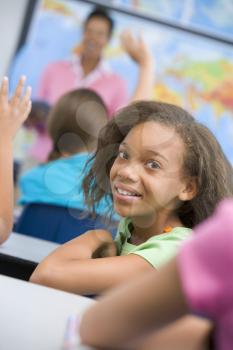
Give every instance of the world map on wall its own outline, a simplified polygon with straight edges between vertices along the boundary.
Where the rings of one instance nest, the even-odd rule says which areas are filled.
[[[107,49],[105,54],[113,69],[123,77],[127,77],[129,92],[131,93],[135,85],[137,77],[137,67],[122,51],[119,44],[119,33],[126,28],[136,28],[136,34],[142,32],[154,55],[156,64],[156,71],[153,98],[162,101],[177,104],[188,110],[200,121],[209,127],[217,137],[231,163],[233,164],[233,46],[229,44],[224,44],[216,40],[207,39],[199,35],[191,34],[185,31],[172,29],[163,25],[154,23],[127,15],[112,11],[112,15],[116,24],[116,29],[111,44]],[[90,5],[80,1],[45,0],[40,2],[35,12],[27,38],[25,43],[17,54],[10,68],[10,77],[13,88],[19,75],[26,74],[34,92],[33,98],[36,99],[37,86],[42,71],[49,62],[70,57],[74,52],[76,46],[81,37],[81,25],[84,18],[92,9]],[[226,19],[224,21],[222,12],[218,11],[220,0],[212,1],[213,7],[213,14],[207,7],[207,1],[193,1],[188,1],[191,6],[188,22],[186,13],[186,24],[198,25],[203,28],[208,27],[211,31],[229,38],[233,38],[233,26],[229,19],[230,8],[225,14]],[[171,10],[171,1],[164,1],[159,3],[167,4],[167,12],[163,11],[164,15],[184,21],[184,14],[181,16],[180,1],[174,1]],[[149,9],[147,1],[119,1],[111,1],[120,6],[132,6],[136,9]]]
[[[233,10],[233,4],[232,0],[186,0],[182,1],[178,0],[165,0],[161,1],[141,0],[100,0],[99,3],[103,3],[118,7],[138,13],[148,15],[151,17],[172,21],[188,28],[194,28],[217,35],[233,39],[233,26],[232,22]]]

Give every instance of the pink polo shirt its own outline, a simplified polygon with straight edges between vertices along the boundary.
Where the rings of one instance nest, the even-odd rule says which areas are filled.
[[[101,96],[107,107],[110,118],[117,109],[124,106],[128,103],[128,98],[126,82],[116,74],[112,72],[106,61],[102,60],[98,65],[88,76],[84,77],[79,57],[76,57],[71,60],[58,61],[48,65],[42,75],[37,95],[37,98],[45,101],[52,105],[65,93],[76,88],[89,88],[95,91]]]
[[[215,340],[216,350],[233,350],[233,200],[225,200],[220,204],[215,213],[209,220],[198,226],[192,239],[184,245],[178,258],[178,262],[184,293],[191,310],[197,314],[203,315],[214,321],[215,327]]]

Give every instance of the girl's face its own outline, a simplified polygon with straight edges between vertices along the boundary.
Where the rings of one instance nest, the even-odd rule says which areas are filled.
[[[115,211],[120,215],[137,218],[144,217],[152,217],[156,214],[163,213],[171,213],[177,206],[180,200],[188,200],[190,195],[187,183],[183,175],[184,144],[181,138],[174,130],[174,129],[153,121],[149,121],[138,125],[132,128],[119,147],[119,152],[110,172],[110,179]]]

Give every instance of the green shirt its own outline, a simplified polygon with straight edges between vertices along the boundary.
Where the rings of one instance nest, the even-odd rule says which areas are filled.
[[[193,230],[185,227],[174,227],[170,233],[164,233],[150,237],[148,240],[141,244],[137,245],[132,244],[128,242],[133,228],[133,224],[129,218],[123,218],[120,222],[115,240],[116,242],[118,255],[123,255],[134,254],[138,255],[142,257],[151,264],[154,268],[158,269],[173,257],[175,256],[182,242],[190,236]]]

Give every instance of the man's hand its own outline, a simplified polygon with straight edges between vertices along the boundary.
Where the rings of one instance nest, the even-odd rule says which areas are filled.
[[[121,33],[121,44],[123,48],[126,52],[131,58],[134,61],[140,65],[152,64],[154,60],[149,48],[144,40],[142,36],[136,37],[128,30]]]
[[[141,36],[137,37],[133,36],[130,31],[124,31],[121,36],[121,40],[122,46],[126,52],[131,58],[133,60],[138,64],[139,68],[138,80],[135,89],[131,98],[131,102],[142,100],[151,100],[153,91],[154,84],[155,66],[155,62],[151,52],[148,46],[145,42]]]

